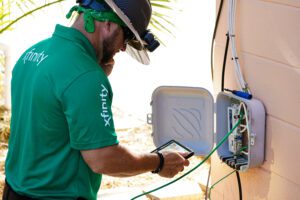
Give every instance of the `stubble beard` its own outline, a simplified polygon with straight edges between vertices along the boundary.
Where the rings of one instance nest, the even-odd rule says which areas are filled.
[[[101,47],[102,47],[101,58],[100,63],[106,63],[113,59],[114,55],[114,50],[115,52],[114,45],[115,41],[118,34],[118,32],[117,30],[113,32],[111,36],[103,40]]]

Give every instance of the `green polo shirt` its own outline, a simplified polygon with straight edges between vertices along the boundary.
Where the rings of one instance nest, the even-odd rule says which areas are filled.
[[[75,29],[57,25],[53,36],[31,47],[20,57],[13,70],[11,86],[12,91],[12,106],[11,133],[9,141],[9,148],[6,163],[6,178],[13,190],[20,194],[39,199],[74,199],[81,197],[91,200],[97,199],[97,194],[101,181],[101,175],[93,172],[84,161],[79,150],[86,150],[100,148],[117,144],[118,142],[112,117],[111,105],[113,96],[111,87],[106,75],[97,62],[94,48],[84,35]]]

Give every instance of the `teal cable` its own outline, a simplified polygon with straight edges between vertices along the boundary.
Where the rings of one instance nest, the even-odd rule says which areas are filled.
[[[225,136],[221,141],[221,142],[217,144],[217,145],[201,162],[189,171],[181,176],[175,179],[174,180],[167,183],[166,184],[154,189],[144,193],[136,196],[131,199],[132,200],[134,200],[140,197],[151,193],[161,189],[165,187],[170,185],[186,176],[198,168],[214,153],[227,139],[232,132],[240,125],[242,118],[243,120],[243,115],[242,113],[238,121],[235,125]]]
[[[210,187],[209,192],[209,196],[208,194],[209,200],[211,200],[210,195],[211,195],[211,191],[214,187],[216,185],[223,180],[238,170],[234,170],[219,180]]]
[[[246,146],[242,147],[239,151],[238,154],[241,154],[241,152],[249,148]]]
[[[234,170],[219,180],[210,187],[208,195],[208,199],[211,200],[210,195],[211,195],[211,191],[214,187],[214,186],[226,178],[238,170]],[[249,148],[245,146],[241,148],[238,154],[239,154],[244,150]]]

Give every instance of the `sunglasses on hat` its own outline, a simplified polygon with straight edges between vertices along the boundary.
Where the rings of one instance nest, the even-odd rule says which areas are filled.
[[[124,43],[127,44],[129,41],[134,39],[135,37],[131,30],[127,27],[125,26],[121,26],[121,27],[123,31],[124,42],[125,41]]]

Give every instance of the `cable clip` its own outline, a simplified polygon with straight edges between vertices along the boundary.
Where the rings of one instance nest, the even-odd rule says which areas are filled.
[[[253,146],[255,144],[255,140],[256,134],[252,133],[250,135],[250,144]]]
[[[232,90],[224,88],[224,90],[230,92],[235,95],[245,99],[249,99],[248,100],[252,99],[252,95],[248,93],[242,91]]]

